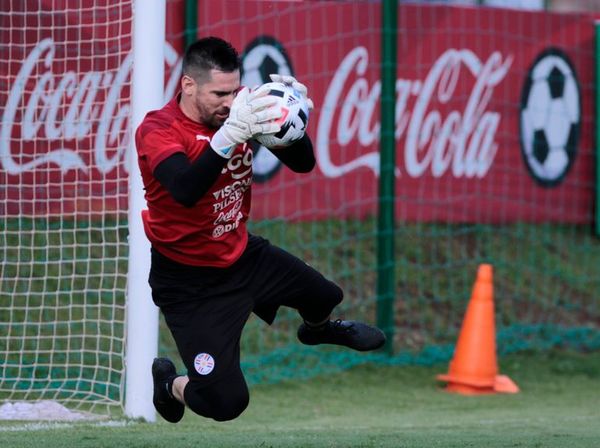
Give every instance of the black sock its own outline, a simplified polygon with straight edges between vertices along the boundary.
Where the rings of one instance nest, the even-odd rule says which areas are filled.
[[[330,321],[328,316],[326,319],[320,322],[316,323],[309,322],[305,320],[304,321],[305,325],[312,331],[319,331],[324,330]]]

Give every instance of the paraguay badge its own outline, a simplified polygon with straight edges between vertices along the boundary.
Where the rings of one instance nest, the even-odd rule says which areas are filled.
[[[211,373],[214,368],[215,364],[214,358],[210,354],[206,353],[199,353],[194,360],[194,366],[196,371],[201,375],[207,375]]]

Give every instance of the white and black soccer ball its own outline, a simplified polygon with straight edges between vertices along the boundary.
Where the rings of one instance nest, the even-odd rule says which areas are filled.
[[[520,118],[520,135],[522,156],[529,172],[538,184],[545,187],[552,187],[561,183],[571,167],[576,157],[581,125],[581,96],[578,81],[573,66],[564,52],[555,48],[548,48],[538,56],[530,69],[522,91]]]
[[[269,87],[268,95],[277,99],[276,107],[281,108],[282,116],[278,121],[282,128],[276,133],[257,136],[256,139],[260,144],[268,148],[281,148],[289,146],[303,137],[308,123],[309,113],[308,104],[300,93],[287,84],[276,82],[264,84]]]

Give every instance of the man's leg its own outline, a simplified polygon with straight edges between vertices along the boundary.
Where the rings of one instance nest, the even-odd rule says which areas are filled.
[[[296,308],[305,322],[298,329],[298,339],[306,345],[329,344],[341,345],[360,351],[376,350],[385,344],[385,334],[379,329],[358,321],[332,320],[330,317],[334,309],[343,300],[343,292],[340,287],[300,259],[277,247],[270,244],[263,249],[258,261],[256,271],[253,275],[254,282],[252,288],[257,304],[254,312],[268,322],[272,321],[277,306],[281,305]]]
[[[189,378],[187,375],[177,376],[173,383],[173,395],[180,403],[185,404],[184,395],[184,390],[186,386],[189,382]]]
[[[155,392],[155,405],[161,416],[170,422],[177,423],[183,416],[186,404],[193,412],[204,417],[211,418],[217,421],[226,421],[235,419],[245,410],[249,402],[249,392],[244,378],[241,369],[237,369],[229,375],[208,386],[204,386],[196,381],[191,381],[187,375],[176,376],[155,385],[160,390],[168,390],[169,394],[161,393],[157,394],[163,399],[157,404],[157,396]],[[165,358],[158,358],[154,363],[163,365],[168,363],[172,365],[171,361]]]
[[[221,422],[232,420],[238,417],[247,407],[249,403],[249,393],[248,388],[240,368],[239,367],[226,376],[220,377],[216,382],[206,386],[192,378],[183,388],[183,395],[186,405],[194,412],[199,415]]]
[[[235,269],[192,269],[188,267],[174,266],[185,270],[183,275],[178,275],[178,270],[154,270],[150,277],[154,301],[161,309],[187,371],[184,376],[178,376],[172,363],[166,359],[159,364],[171,366],[160,369],[162,373],[155,376],[155,405],[159,413],[168,421],[175,422],[182,418],[185,405],[198,414],[220,421],[229,420],[238,416],[248,405],[248,391],[239,364],[240,336],[253,307],[252,298],[247,294]]]

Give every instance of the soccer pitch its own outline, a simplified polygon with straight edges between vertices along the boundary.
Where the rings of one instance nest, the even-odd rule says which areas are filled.
[[[600,358],[597,353],[581,354],[551,352],[543,355],[531,353],[508,356],[500,360],[501,369],[520,385],[521,393],[514,395],[461,396],[443,392],[434,378],[435,374],[445,371],[447,366],[421,367],[399,367],[363,366],[338,374],[317,377],[309,381],[291,381],[274,385],[254,386],[251,390],[251,405],[239,419],[226,423],[216,423],[188,413],[180,424],[172,425],[162,421],[152,424],[123,420],[99,423],[41,423],[3,422],[0,426],[0,438],[3,446],[14,448],[61,447],[93,448],[100,447],[162,448],[205,447],[442,447],[567,447],[571,448],[598,447],[600,439],[600,387]]]

